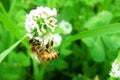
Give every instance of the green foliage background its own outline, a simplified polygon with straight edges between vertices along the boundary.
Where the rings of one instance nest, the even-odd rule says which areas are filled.
[[[118,54],[120,46],[120,12],[120,0],[1,0],[0,3],[0,53],[4,53],[0,55],[0,60],[4,59],[0,64],[0,80],[117,80],[115,79],[110,77],[109,74],[109,70],[110,72],[112,62],[114,61]],[[61,44],[57,49],[61,54],[59,58],[55,60],[51,61],[49,61],[43,64],[39,64],[31,58],[30,54],[31,54],[29,47],[28,40],[26,37],[21,43],[19,42],[23,39],[22,38],[26,33],[24,26],[26,25],[24,25],[26,14],[30,12],[30,10],[34,9],[38,6],[46,6],[52,8],[56,8],[58,12],[58,16],[57,17],[59,23],[62,19],[68,21],[72,24],[73,28],[72,33],[69,35],[62,35],[63,39],[62,43]],[[5,54],[6,55],[8,56],[4,58]],[[2,51],[6,50],[5,52]]]

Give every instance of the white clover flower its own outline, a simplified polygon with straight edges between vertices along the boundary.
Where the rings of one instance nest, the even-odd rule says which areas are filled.
[[[72,30],[72,25],[68,22],[64,20],[62,20],[59,24],[59,28],[61,28],[62,29],[64,34],[70,34]]]
[[[118,60],[115,60],[112,65],[112,68],[109,74],[111,77],[120,78],[120,64],[116,61]]]
[[[39,36],[44,36],[48,31],[47,30],[51,31],[52,33],[54,31],[56,26],[57,26],[56,23],[57,21],[55,17],[57,14],[57,13],[56,9],[52,9],[51,11],[51,9],[47,7],[44,7],[40,6],[42,7],[38,7],[35,9],[30,11],[30,13],[26,15],[25,26],[25,28],[28,33],[33,35],[34,38],[36,35]]]
[[[57,19],[55,18],[57,14],[57,13],[56,9],[51,9],[47,7],[44,7],[40,6],[42,7],[38,7],[35,9],[30,11],[30,13],[26,15],[25,26],[26,32],[27,30],[27,35],[30,39],[33,38],[34,38],[42,42],[44,42],[44,47],[47,43],[48,44],[49,41],[53,40],[54,44],[55,45],[52,45],[56,47],[60,45],[62,38],[59,34],[52,34],[57,26]]]

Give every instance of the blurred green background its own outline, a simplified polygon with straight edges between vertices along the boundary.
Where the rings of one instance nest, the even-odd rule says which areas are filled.
[[[120,0],[0,0],[0,53],[1,53],[12,45],[24,36],[26,33],[24,26],[26,14],[27,14],[31,11],[30,10],[34,9],[38,6],[46,6],[52,8],[56,8],[58,13],[57,19],[58,23],[63,20],[65,20],[71,23],[73,28],[72,33],[68,35],[62,35],[63,39],[69,38],[66,44],[64,45],[65,42],[63,41],[60,46],[56,48],[61,54],[59,58],[52,61],[45,62],[44,64],[38,64],[36,61],[32,60],[30,55],[31,53],[29,48],[28,39],[25,40],[21,43],[13,50],[10,53],[0,64],[0,80],[117,80],[115,79],[110,78],[109,74],[111,67],[111,65],[114,60],[117,56],[119,51],[120,45],[120,34],[118,33],[114,34],[94,36],[87,38],[85,38],[74,40],[69,43],[70,37],[86,30],[90,30],[95,28],[114,23],[119,23],[120,21]],[[95,34],[97,31],[92,32]],[[104,33],[105,31],[101,32]]]

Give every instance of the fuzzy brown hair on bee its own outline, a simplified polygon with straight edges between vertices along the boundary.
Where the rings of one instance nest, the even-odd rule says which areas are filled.
[[[44,49],[43,48],[43,47],[42,43],[38,40],[33,38],[29,40],[29,42],[31,46],[31,50],[33,54],[37,54],[39,51],[40,50]]]
[[[53,45],[53,41],[52,40],[46,44],[45,48],[44,45],[44,43],[39,41],[40,40],[37,40],[33,38],[29,41],[29,42],[31,46],[31,50],[33,54],[37,56],[38,59],[43,62],[55,59],[59,56],[59,52],[55,51]]]

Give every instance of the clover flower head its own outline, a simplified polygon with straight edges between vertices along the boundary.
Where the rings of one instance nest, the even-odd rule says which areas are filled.
[[[112,65],[112,68],[109,74],[111,77],[120,78],[120,64],[116,61],[118,60],[115,60]]]
[[[57,21],[55,17],[57,14],[57,13],[56,9],[51,10],[50,8],[46,7],[38,7],[35,9],[30,11],[30,13],[26,15],[25,25],[25,29],[26,29],[28,33],[32,33],[34,30],[38,30],[36,31],[40,34],[37,35],[42,35],[42,34],[46,33],[45,29],[51,29],[49,30],[54,31],[55,26],[56,28],[56,23]]]
[[[62,20],[59,24],[58,26],[60,26],[58,27],[62,29],[64,34],[70,34],[72,30],[72,25],[68,22],[64,20]]]
[[[54,42],[54,46],[56,46],[60,45],[62,39],[60,35],[58,34],[52,34],[53,31],[54,33],[56,26],[57,28],[57,19],[55,18],[57,14],[57,13],[56,9],[49,9],[51,8],[40,6],[42,7],[38,7],[35,9],[30,11],[30,13],[26,15],[25,26],[26,32],[27,30],[27,35],[30,39],[33,38],[38,39],[36,40],[43,41],[45,46],[50,40],[53,40]]]

